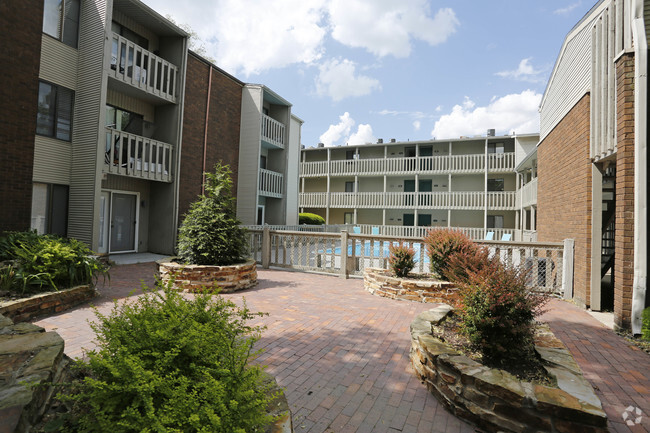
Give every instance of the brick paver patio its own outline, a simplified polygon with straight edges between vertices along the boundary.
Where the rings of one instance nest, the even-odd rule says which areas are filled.
[[[259,269],[259,285],[253,289],[225,296],[240,304],[243,296],[251,310],[270,313],[257,321],[267,326],[259,343],[264,352],[258,359],[286,390],[286,395],[292,411],[295,432],[472,432],[476,429],[447,412],[415,377],[409,364],[409,325],[413,317],[420,312],[429,309],[430,305],[390,300],[373,296],[363,290],[361,279],[345,280],[332,276]],[[618,432],[650,432],[650,356],[630,346],[621,338],[603,326],[584,311],[566,302],[553,300],[544,318],[572,352],[601,399],[610,419],[610,430]],[[59,332],[66,342],[66,353],[73,357],[82,356],[82,348],[91,348],[93,335],[87,323],[95,317],[89,306],[82,306],[71,311],[35,322],[41,327]],[[139,287],[139,279],[152,286],[155,264],[115,266],[111,271],[111,279],[94,303],[103,312],[110,311],[112,300],[128,297],[131,291]],[[630,428],[623,422],[622,414],[628,406],[639,407],[643,412],[641,423]]]

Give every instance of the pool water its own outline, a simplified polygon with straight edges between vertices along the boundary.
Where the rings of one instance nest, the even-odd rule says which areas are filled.
[[[383,242],[376,242],[371,246],[371,241],[365,241],[364,244],[356,243],[354,255],[357,257],[390,257],[389,247],[391,243],[387,241]],[[420,261],[421,251],[421,244],[417,243],[410,246],[415,252],[414,259],[416,262]],[[333,254],[340,255],[341,251],[341,247],[336,247]],[[352,256],[352,246],[348,246],[347,256]],[[423,253],[425,263],[428,262],[428,257]],[[398,246],[400,242],[392,242],[393,246]],[[326,253],[331,254],[331,249],[328,249]]]

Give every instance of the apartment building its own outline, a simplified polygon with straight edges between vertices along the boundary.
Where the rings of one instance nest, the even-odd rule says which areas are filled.
[[[522,182],[515,168],[535,146],[538,140],[538,134],[495,136],[492,129],[487,136],[455,139],[400,142],[394,140],[354,146],[328,147],[320,146],[302,149],[300,206],[301,212],[311,212],[323,216],[328,224],[372,225],[383,228],[384,233],[397,233],[396,227],[412,228],[441,227],[461,228],[473,237],[483,239],[490,231],[500,239],[505,235],[513,239],[522,237],[522,208],[517,186]],[[401,229],[404,234],[421,234],[425,230]]]
[[[237,186],[237,217],[246,225],[268,224],[273,225],[294,225],[298,223],[298,188],[301,129],[303,121],[291,112],[292,104],[264,85],[254,84],[246,84],[243,89],[241,111],[241,124]]]
[[[178,225],[190,204],[202,193],[203,173],[220,161],[231,166],[242,219],[251,224],[259,221],[277,224],[297,224],[298,167],[301,120],[291,113],[291,104],[263,85],[247,85],[188,49],[188,34],[138,0],[31,0],[10,6],[4,1],[0,7],[3,39],[6,47],[0,53],[8,78],[2,89],[1,143],[7,167],[1,173],[0,198],[11,205],[1,210],[0,231],[34,229],[42,233],[53,233],[78,238],[100,254],[137,252],[174,253]],[[246,179],[238,181],[239,167],[244,167]]]
[[[540,111],[540,142],[538,148],[537,236],[540,241],[557,241],[567,238],[575,238],[574,299],[577,303],[595,310],[613,308],[616,325],[640,333],[642,309],[650,304],[646,291],[647,279],[647,56],[650,1],[638,0],[603,0],[598,2],[566,36],[542,100]]]

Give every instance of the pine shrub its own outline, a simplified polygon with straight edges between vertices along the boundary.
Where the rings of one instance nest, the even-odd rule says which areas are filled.
[[[642,316],[642,338],[648,341],[650,341],[650,306],[643,311]]]
[[[206,173],[205,194],[192,204],[179,229],[178,244],[178,256],[187,263],[202,265],[229,265],[244,261],[248,251],[248,239],[246,229],[242,227],[236,216],[235,199],[231,196],[232,182],[229,166],[218,163],[215,167],[215,173]]]
[[[398,245],[389,245],[389,265],[394,274],[399,278],[406,278],[411,270],[414,268],[415,264],[414,260],[415,252],[412,248],[406,246],[401,243]]]
[[[245,307],[239,308],[232,302],[215,295],[197,295],[188,300],[173,289],[171,280],[168,284],[157,283],[159,291],[152,291],[144,287],[145,293],[134,301],[116,305],[108,316],[95,311],[98,321],[90,324],[96,334],[98,347],[77,363],[77,373],[82,378],[74,383],[72,391],[64,398],[72,408],[66,426],[67,431],[124,433],[129,432],[205,432],[241,433],[258,431],[272,420],[266,414],[269,398],[269,387],[261,381],[262,368],[249,363],[257,354],[252,347],[259,338],[262,328],[248,325],[247,321],[260,313],[253,314]]]
[[[316,214],[310,213],[300,213],[299,216],[299,224],[314,225],[324,225],[325,223],[325,219],[321,216]]]
[[[449,260],[452,255],[460,253],[465,253],[470,254],[478,248],[474,242],[461,231],[449,229],[433,229],[429,231],[424,239],[424,243],[430,260],[430,271],[438,277],[444,278],[449,264]]]

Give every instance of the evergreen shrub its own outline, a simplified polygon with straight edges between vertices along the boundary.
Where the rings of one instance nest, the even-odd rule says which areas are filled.
[[[440,278],[444,278],[447,269],[449,265],[449,260],[452,255],[460,253],[464,253],[471,254],[478,248],[474,242],[461,231],[450,229],[432,229],[427,234],[423,241],[426,246],[426,250],[430,260],[430,269],[433,274]]]
[[[415,251],[411,248],[400,243],[399,245],[389,245],[389,266],[397,278],[406,278],[415,265],[414,259]]]
[[[311,213],[300,213],[299,216],[299,224],[314,225],[324,225],[325,223],[325,219],[319,215]]]
[[[215,173],[206,173],[205,192],[197,201],[192,204],[179,229],[178,242],[178,256],[186,263],[201,265],[230,265],[245,261],[248,251],[248,239],[246,230],[236,216],[235,200],[231,194],[232,184],[230,167],[217,163],[215,167]]]
[[[643,311],[642,316],[642,338],[646,340],[650,341],[650,306]]]

